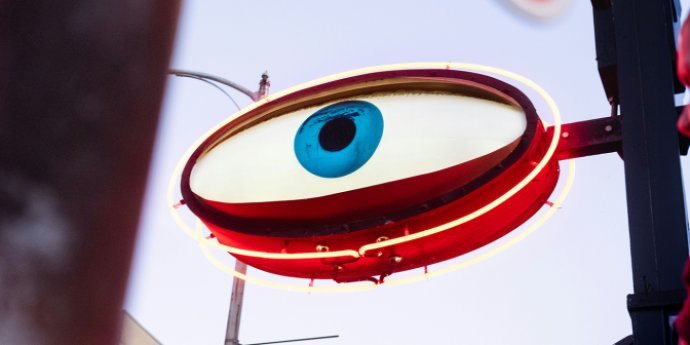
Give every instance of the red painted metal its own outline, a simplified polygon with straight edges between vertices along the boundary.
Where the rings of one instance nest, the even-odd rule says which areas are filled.
[[[465,185],[500,163],[517,146],[516,142],[489,154],[449,168],[427,174],[365,188],[314,198],[287,201],[244,203],[226,203],[209,200],[203,200],[210,207],[235,216],[249,218],[266,226],[291,225],[295,227],[303,227],[307,225],[338,224],[347,223],[354,219],[375,217],[418,205],[420,200],[429,200],[438,195],[449,193],[459,185]]]
[[[558,144],[555,155],[555,159],[562,160],[614,152],[622,152],[622,137],[620,116],[613,116],[570,123],[561,125],[561,137]],[[549,127],[547,133],[552,136],[553,127]]]

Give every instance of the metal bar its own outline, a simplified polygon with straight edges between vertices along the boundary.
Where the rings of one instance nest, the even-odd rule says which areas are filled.
[[[243,86],[224,78],[210,74],[201,72],[182,70],[174,69],[170,69],[169,73],[174,75],[186,77],[194,77],[198,78],[211,80],[222,84],[232,88],[244,94],[249,97],[253,101],[257,101],[260,99],[260,95],[256,92],[250,90]]]
[[[614,0],[613,7],[614,11],[618,67],[618,81],[622,119],[623,146],[634,293],[628,300],[639,300],[646,295],[658,295],[667,292],[683,290],[681,278],[683,266],[688,257],[687,222],[679,157],[678,136],[675,126],[677,117],[674,102],[674,80],[673,57],[674,53],[672,3],[668,0]],[[674,344],[669,318],[681,305],[651,304],[643,309],[630,308],[635,345]]]
[[[614,152],[618,152],[622,156],[622,139],[621,122],[622,116],[615,116],[562,124],[561,135],[554,157],[558,160],[563,160],[570,159]],[[690,139],[680,135],[678,145],[681,155],[687,155],[690,143]],[[677,114],[683,114],[684,105],[676,108]],[[553,135],[553,127],[547,127],[547,135]]]
[[[233,277],[233,283],[226,334],[225,343],[227,345],[239,345],[239,335],[245,285],[245,281],[237,277]],[[252,94],[256,96],[255,101],[267,97],[270,89],[270,82],[268,72],[264,72],[261,76],[258,92]],[[236,260],[235,271],[242,274],[246,274],[247,270],[247,265],[240,260]],[[223,78],[211,76],[214,80]]]
[[[213,87],[222,93],[234,104],[238,111],[242,109],[239,105],[230,94],[226,92],[227,91],[212,81],[202,78],[194,76],[188,75],[182,75],[178,74],[174,76],[183,77],[184,77],[200,81],[205,83]]]
[[[333,335],[329,336],[315,337],[309,338],[305,338],[288,340],[278,341],[267,342],[248,344],[242,344],[245,345],[264,345],[275,344],[293,342],[299,342],[304,341],[317,340],[333,338],[337,338],[340,336],[338,335]]]
[[[608,117],[571,123],[562,125],[561,136],[555,154],[556,159],[561,160],[594,155],[620,151],[622,139],[620,121],[620,117]],[[547,134],[553,135],[553,127],[547,128]]]
[[[143,0],[124,3],[118,0],[89,0],[39,1],[8,0],[0,2],[0,164],[0,344],[115,344],[118,340],[122,306],[141,205],[170,55],[179,5],[177,0]]]
[[[243,301],[245,282],[244,280],[236,277],[234,277],[230,303],[228,321],[226,331],[225,345],[239,345],[239,334]],[[236,260],[235,271],[242,274],[246,274],[247,270],[247,265],[239,260]]]

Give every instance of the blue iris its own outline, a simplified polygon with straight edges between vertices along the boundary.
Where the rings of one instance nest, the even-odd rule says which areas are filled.
[[[332,178],[345,176],[357,170],[369,160],[376,150],[381,139],[383,131],[383,119],[380,110],[373,104],[363,101],[343,101],[323,108],[314,113],[302,124],[297,132],[294,143],[295,154],[301,165],[310,172],[321,177]]]

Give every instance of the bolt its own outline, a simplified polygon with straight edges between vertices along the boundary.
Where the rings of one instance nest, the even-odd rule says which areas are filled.
[[[390,258],[391,263],[396,264],[401,262],[402,261],[402,257],[398,255],[395,255]]]
[[[604,129],[605,129],[606,132],[611,132],[613,129],[614,128],[610,125],[606,125]]]
[[[561,138],[565,138],[564,139],[569,137],[569,132],[563,132],[561,136],[563,137]]]
[[[336,265],[338,266],[335,266],[335,270],[339,272],[340,272],[344,270],[344,266],[340,265]]]
[[[389,238],[385,236],[380,236],[382,237],[378,237],[376,240],[377,243],[384,242],[382,241],[387,241]]]
[[[316,246],[316,251],[319,252],[327,252],[329,251],[329,247],[328,246],[319,244],[319,245]]]

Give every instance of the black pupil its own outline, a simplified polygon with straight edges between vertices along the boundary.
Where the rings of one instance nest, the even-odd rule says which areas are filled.
[[[342,150],[352,142],[356,132],[356,126],[350,117],[340,117],[327,122],[322,128],[319,134],[319,142],[322,148],[325,150],[333,152]]]

